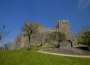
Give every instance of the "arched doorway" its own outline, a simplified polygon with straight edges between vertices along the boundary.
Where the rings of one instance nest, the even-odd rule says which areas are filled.
[[[68,40],[66,41],[71,44],[70,45],[72,48],[73,46],[73,45],[72,41]]]

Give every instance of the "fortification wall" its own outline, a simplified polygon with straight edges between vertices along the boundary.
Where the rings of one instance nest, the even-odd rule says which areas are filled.
[[[65,33],[66,37],[67,40],[74,45],[75,44],[76,44],[74,37],[73,37],[71,29],[69,20],[59,20],[58,24],[57,22],[56,28],[49,28],[45,29],[43,25],[38,25],[38,29],[40,33],[41,34],[38,34],[36,38],[32,38],[31,40],[31,44],[34,45],[36,44],[36,46],[38,42],[41,43],[45,41],[46,37],[48,38],[48,37],[47,33],[50,33],[56,31],[62,31],[60,32]],[[25,36],[17,36],[14,42],[14,48],[27,48],[29,45],[29,41],[27,36],[23,37]],[[38,37],[38,38],[37,39],[37,37]]]

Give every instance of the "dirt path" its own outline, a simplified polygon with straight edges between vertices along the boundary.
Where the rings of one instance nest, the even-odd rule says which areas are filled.
[[[60,56],[64,56],[75,57],[86,58],[90,58],[90,56],[86,56],[80,55],[72,55],[66,54],[54,53],[46,52],[40,51],[36,51],[38,52],[48,54],[56,55]]]

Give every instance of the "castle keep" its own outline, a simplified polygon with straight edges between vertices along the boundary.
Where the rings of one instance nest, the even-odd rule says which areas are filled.
[[[55,31],[59,31],[65,34],[66,35],[66,39],[69,43],[67,45],[73,46],[75,42],[74,37],[73,37],[71,29],[69,20],[59,20],[56,26],[56,28],[51,28],[45,29],[45,27],[43,25],[39,24],[37,28],[38,28],[39,33],[34,35],[33,36],[31,39],[31,45],[33,46],[37,45],[35,46],[39,45],[44,42],[49,44],[54,43],[56,42],[52,41],[53,42],[49,41],[45,42],[46,39],[48,39],[48,33],[54,32]],[[14,48],[21,48],[28,47],[28,42],[29,44],[27,37],[21,36],[17,36],[14,42]],[[36,36],[38,37],[33,37]]]

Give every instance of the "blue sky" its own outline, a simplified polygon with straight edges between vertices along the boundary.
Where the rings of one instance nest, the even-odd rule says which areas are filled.
[[[7,42],[13,42],[16,36],[17,35],[21,32],[21,28],[24,24],[25,21],[30,21],[32,23],[39,23],[43,24],[46,28],[54,28],[59,19],[69,19],[70,21],[72,32],[74,34],[78,33],[81,29],[82,27],[86,25],[90,25],[90,0],[0,0],[0,26],[1,28],[4,24],[5,25],[7,30],[10,31],[10,32],[7,38],[6,39]]]

